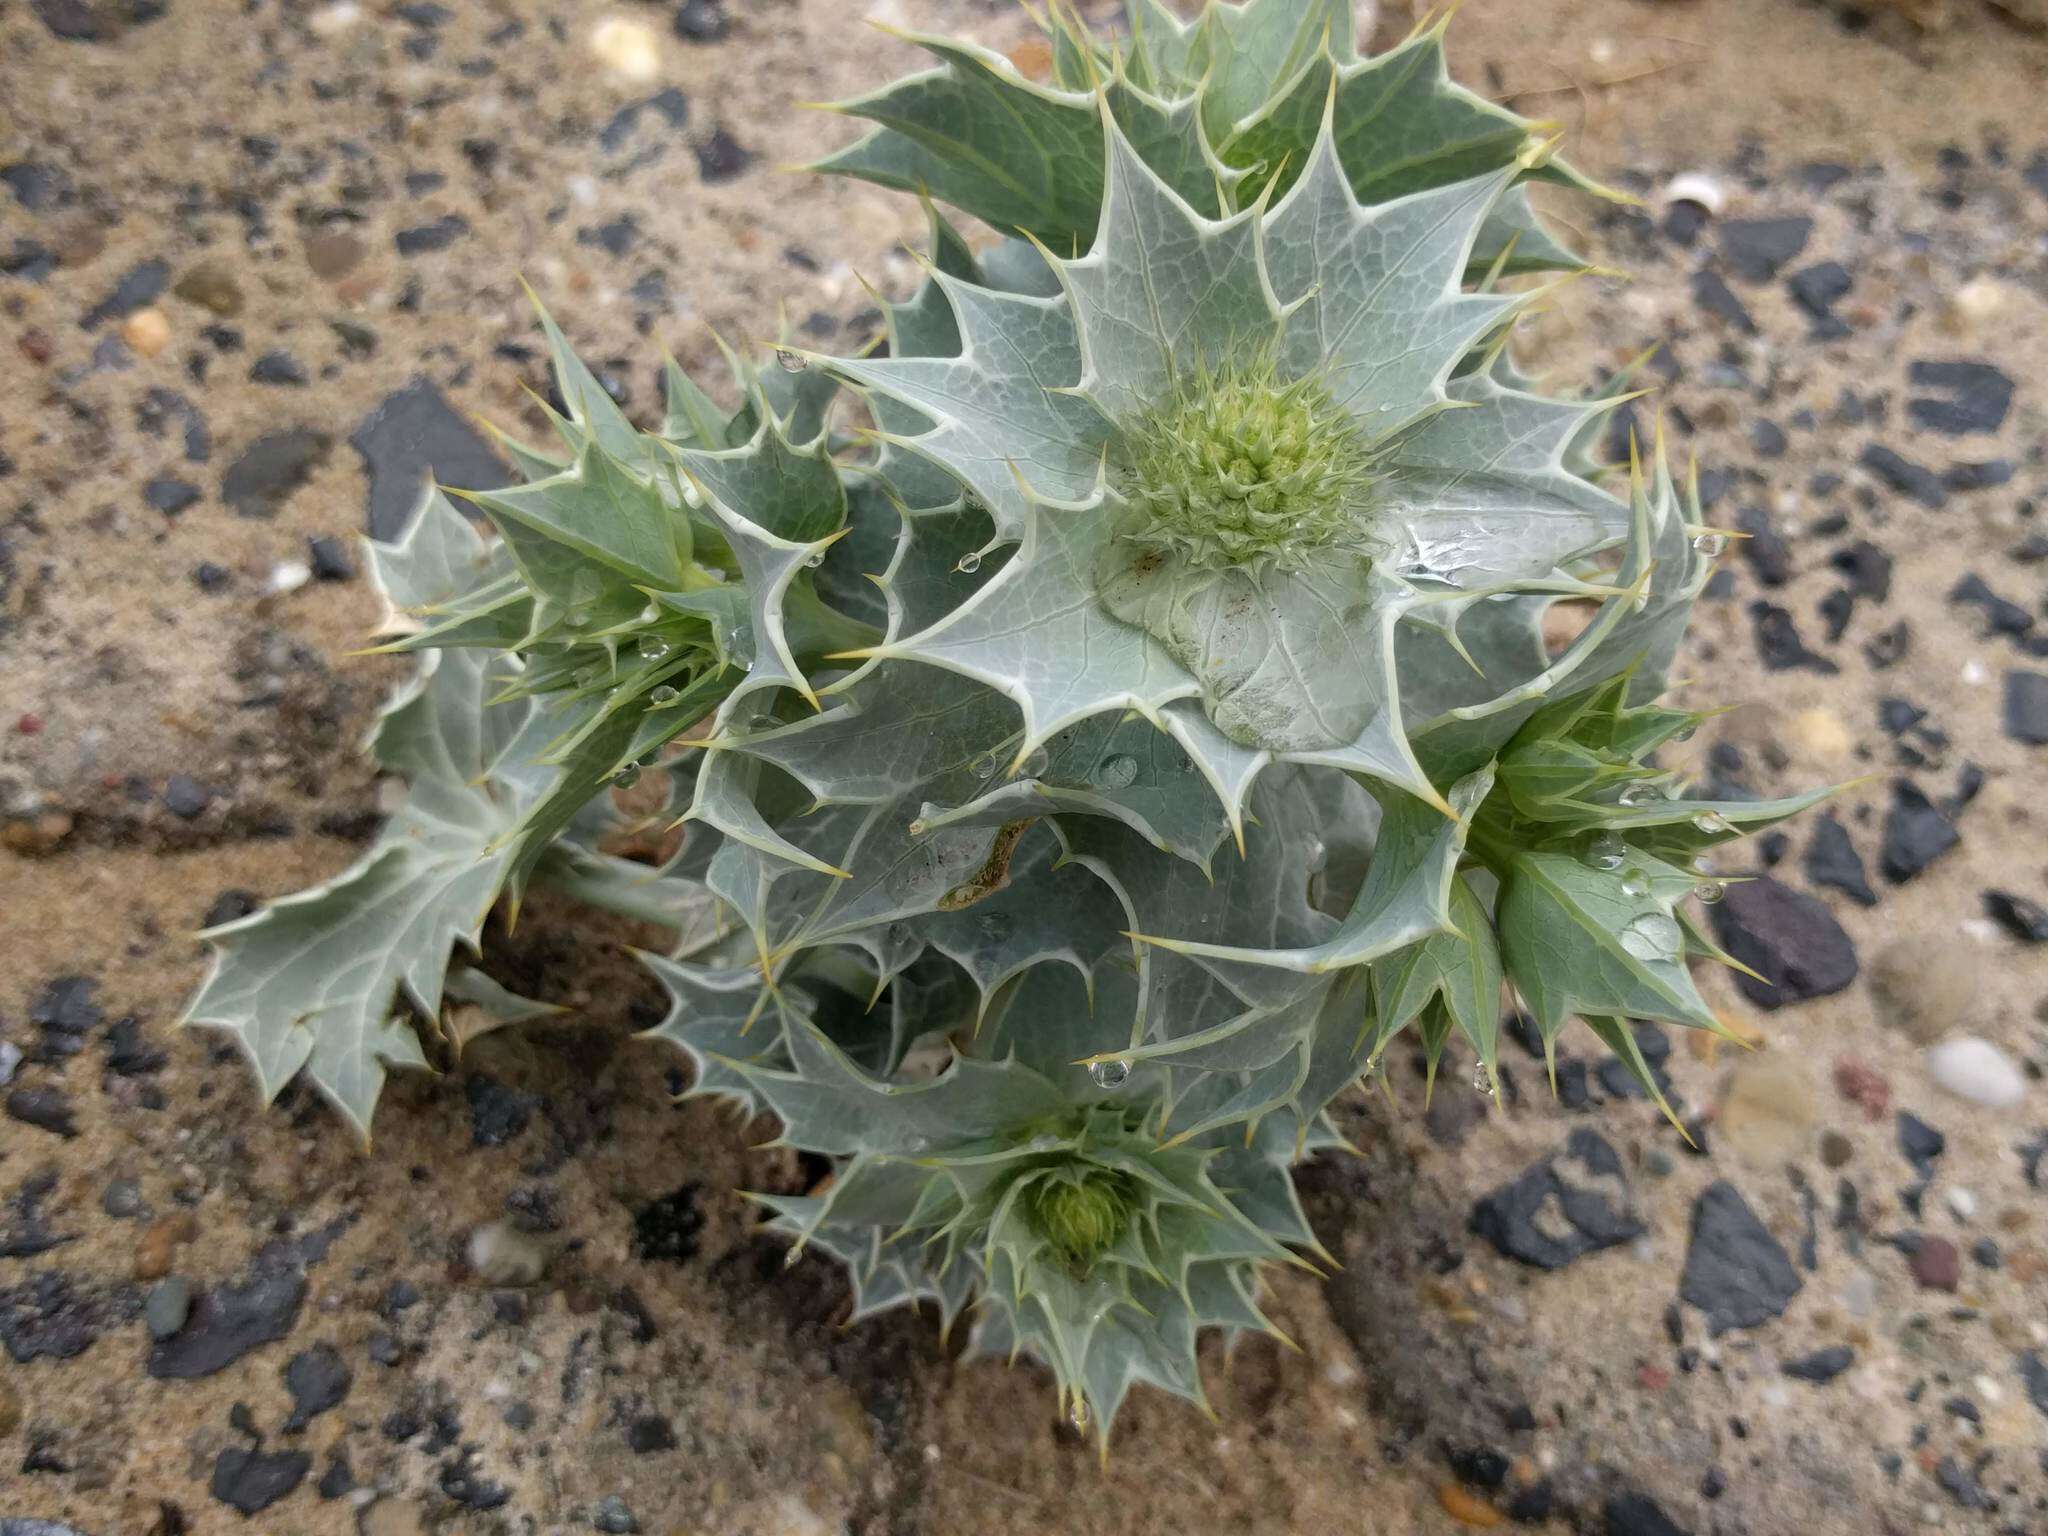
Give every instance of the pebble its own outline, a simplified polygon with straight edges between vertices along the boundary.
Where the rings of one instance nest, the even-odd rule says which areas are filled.
[[[1923,1289],[1954,1293],[1959,1287],[1961,1265],[1960,1254],[1952,1242],[1940,1237],[1924,1237],[1909,1258],[1909,1268],[1917,1284]]]
[[[1926,1053],[1927,1068],[1936,1085],[1960,1099],[1994,1109],[2010,1109],[2026,1097],[2027,1081],[2018,1065],[2001,1048],[1976,1035],[1958,1035],[1932,1045]]]
[[[1876,905],[1879,898],[1870,885],[1865,865],[1848,831],[1834,815],[1819,816],[1813,823],[1811,837],[1802,867],[1809,883],[1839,890],[1861,905],[1867,907]]]
[[[332,439],[323,433],[307,428],[290,428],[265,434],[252,442],[228,469],[221,484],[222,499],[239,515],[246,518],[274,517],[286,500],[308,480],[332,450]]]
[[[653,81],[661,72],[661,47],[659,37],[654,28],[636,19],[612,17],[599,22],[590,32],[589,48],[601,65],[624,81],[638,84]]]
[[[2029,898],[2005,891],[1988,890],[1983,893],[1984,909],[1998,926],[2023,944],[2038,944],[2048,941],[2048,907]]]
[[[170,342],[172,333],[168,317],[159,308],[147,307],[128,315],[120,327],[120,335],[123,342],[141,358],[150,359],[159,355]]]
[[[371,537],[389,542],[405,530],[419,498],[422,481],[430,474],[442,483],[475,490],[497,490],[510,482],[510,473],[483,438],[432,381],[420,376],[383,399],[359,424],[348,440],[363,460],[370,479],[366,526]]]
[[[197,1235],[197,1222],[189,1211],[180,1211],[159,1219],[143,1230],[136,1243],[133,1268],[134,1279],[145,1281],[158,1279],[169,1273],[176,1249]]]
[[[244,309],[244,295],[232,271],[224,262],[208,259],[197,263],[179,278],[172,291],[175,296],[198,305],[223,318],[234,318]]]
[[[1973,1005],[1977,991],[1978,961],[1946,936],[1927,934],[1893,941],[1873,959],[1870,968],[1870,992],[1880,1022],[1917,1044],[1928,1045],[1940,1039]]]
[[[159,1341],[151,1351],[146,1364],[149,1375],[161,1379],[188,1379],[215,1374],[264,1343],[286,1337],[295,1322],[307,1288],[305,1277],[295,1270],[260,1272],[246,1283],[217,1285],[195,1301],[188,1324],[174,1336]]]
[[[1949,1209],[1959,1223],[1967,1224],[1975,1217],[1978,1207],[1977,1197],[1967,1187],[1953,1186],[1946,1190],[1944,1198]]]
[[[1557,1270],[1592,1252],[1629,1242],[1643,1235],[1646,1228],[1624,1204],[1618,1208],[1600,1184],[1621,1185],[1622,1164],[1610,1142],[1584,1127],[1573,1131],[1558,1154],[1538,1160],[1513,1181],[1494,1190],[1473,1205],[1468,1227],[1507,1257],[1543,1270]]]
[[[174,1335],[185,1325],[191,1309],[191,1285],[183,1276],[172,1275],[156,1283],[148,1293],[144,1306],[145,1323],[152,1338],[162,1340]]]
[[[1812,219],[1801,216],[1775,218],[1728,220],[1718,226],[1718,242],[1722,255],[1737,276],[1755,284],[1768,281],[1803,251],[1812,231]]]
[[[367,246],[358,236],[344,230],[327,230],[309,237],[304,244],[304,255],[308,266],[316,276],[325,281],[334,282],[346,276],[358,266],[367,254]]]
[[[1436,1497],[1440,1507],[1454,1520],[1467,1527],[1485,1529],[1497,1527],[1503,1523],[1505,1518],[1502,1513],[1482,1497],[1466,1489],[1454,1480],[1445,1480],[1437,1485]]]
[[[1732,1149],[1759,1166],[1772,1166],[1797,1159],[1805,1149],[1814,1119],[1812,1097],[1803,1078],[1790,1064],[1764,1055],[1747,1060],[1735,1070],[1715,1123],[1718,1131]]]
[[[1816,707],[1797,712],[1786,723],[1784,733],[1786,745],[1799,754],[1825,762],[1846,760],[1855,750],[1857,740],[1846,723],[1831,709]]]
[[[1761,1222],[1740,1192],[1730,1182],[1720,1179],[1703,1191],[1694,1206],[1690,1240],[1679,1288],[1679,1298],[1706,1313],[1710,1333],[1717,1337],[1728,1330],[1753,1328],[1782,1315],[1804,1285],[1781,1244]]]
[[[541,1244],[505,1220],[479,1226],[471,1234],[467,1249],[469,1265],[478,1278],[487,1284],[513,1286],[531,1285],[541,1278],[547,1266],[547,1252]]]
[[[131,1178],[116,1178],[107,1185],[103,1193],[101,1205],[105,1214],[115,1219],[131,1219],[143,1213],[144,1205],[139,1182]]]
[[[1907,414],[1917,427],[1951,436],[1994,433],[2001,428],[2013,399],[2014,387],[2012,379],[1994,365],[1979,361],[1915,360],[1909,365],[1908,376],[1911,385],[1931,393],[1908,397]]]
[[[260,1450],[236,1446],[221,1451],[215,1463],[209,1487],[213,1498],[251,1517],[290,1494],[302,1481],[310,1465],[310,1455],[296,1451],[267,1453]]]
[[[609,1536],[632,1536],[641,1529],[636,1519],[624,1500],[616,1495],[608,1495],[600,1501],[591,1515],[592,1528]]]
[[[2008,738],[2026,745],[2048,745],[2048,675],[2014,668],[2003,675],[2003,728]]]
[[[1757,1007],[1773,1009],[1842,991],[1857,978],[1859,964],[1855,944],[1822,902],[1767,875],[1728,886],[1723,900],[1708,909],[1719,943],[1736,959],[1765,977],[1765,981],[1737,973],[1734,979],[1738,990]]]

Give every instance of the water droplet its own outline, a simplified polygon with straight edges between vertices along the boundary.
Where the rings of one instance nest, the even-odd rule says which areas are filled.
[[[804,562],[805,568],[814,570],[819,568],[825,563],[825,551],[817,550],[808,555]]]
[[[1126,788],[1134,782],[1138,774],[1139,765],[1132,755],[1119,753],[1108,757],[1099,764],[1095,773],[1096,782],[1105,789],[1114,790]]]
[[[1732,824],[1718,812],[1709,811],[1700,813],[1693,817],[1693,824],[1699,831],[1712,835],[1721,835],[1734,831]]]
[[[643,635],[636,641],[635,648],[637,654],[645,660],[654,661],[662,660],[671,653],[672,647],[667,640],[657,635]]]
[[[960,557],[956,564],[955,570],[960,573],[972,575],[979,571],[983,558],[979,552],[970,552]]]
[[[1657,803],[1663,798],[1653,786],[1647,783],[1637,782],[1625,787],[1616,801],[1620,806],[1633,808]]]
[[[801,1258],[802,1250],[800,1246],[792,1246],[787,1250],[782,1264],[785,1270],[794,1268]]]
[[[640,777],[640,767],[636,764],[629,763],[612,776],[612,786],[619,789],[629,789],[637,783]]]
[[[1641,898],[1650,894],[1651,884],[1648,878],[1641,869],[1631,868],[1624,873],[1621,884],[1623,894],[1632,898]]]
[[[1097,1087],[1108,1090],[1118,1088],[1128,1079],[1131,1069],[1130,1062],[1122,1060],[1108,1060],[1094,1063],[1089,1069],[1091,1079]]]
[[[1026,755],[1020,766],[1020,771],[1024,776],[1033,778],[1042,777],[1049,765],[1049,753],[1042,747],[1037,747]]]
[[[1661,913],[1646,913],[1633,919],[1622,928],[1619,937],[1623,950],[1637,959],[1647,961],[1674,961],[1678,958],[1682,936],[1677,922]]]
[[[774,715],[764,712],[751,715],[746,722],[746,728],[752,731],[764,731],[776,728],[780,723]]]
[[[1069,1416],[1070,1423],[1077,1432],[1087,1432],[1091,1421],[1089,1409],[1084,1398],[1076,1393],[1072,1401]]]
[[[1717,532],[1705,531],[1695,535],[1691,542],[1693,550],[1705,557],[1711,559],[1719,556],[1726,550],[1727,540],[1725,536]]]
[[[791,373],[801,373],[808,367],[808,360],[798,353],[786,348],[776,348],[776,358],[779,365],[784,371]]]
[[[1474,1091],[1490,1097],[1494,1088],[1491,1077],[1483,1062],[1475,1065],[1471,1081]]]
[[[1712,905],[1719,902],[1725,897],[1726,887],[1721,881],[1707,880],[1696,884],[1693,890],[1694,896],[1704,904]]]
[[[1620,867],[1625,857],[1626,848],[1621,836],[1612,832],[1603,832],[1596,835],[1589,844],[1585,853],[1585,861],[1590,867],[1604,871],[1613,871]]]
[[[971,764],[971,771],[978,780],[987,780],[997,772],[1000,762],[996,753],[992,749],[979,755]]]
[[[680,691],[673,686],[659,685],[649,691],[647,698],[651,707],[662,708],[674,704],[681,696]]]

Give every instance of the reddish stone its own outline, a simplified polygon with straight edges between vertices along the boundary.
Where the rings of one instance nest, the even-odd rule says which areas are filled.
[[[1954,1293],[1958,1290],[1960,1275],[1960,1255],[1954,1244],[1943,1238],[1931,1237],[1923,1239],[1909,1261],[1911,1271],[1917,1283],[1924,1289]]]
[[[1844,1098],[1861,1107],[1867,1119],[1873,1122],[1883,1119],[1889,1104],[1889,1084],[1883,1074],[1857,1058],[1845,1055],[1837,1059],[1834,1068],[1834,1081],[1837,1092]]]
[[[17,719],[16,730],[23,735],[34,735],[40,733],[44,727],[44,722],[39,715],[32,713],[24,713]]]

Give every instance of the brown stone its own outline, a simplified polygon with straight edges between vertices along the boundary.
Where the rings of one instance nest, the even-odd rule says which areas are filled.
[[[1958,1290],[1960,1275],[1960,1256],[1954,1244],[1943,1238],[1931,1237],[1924,1239],[1910,1258],[1910,1271],[1922,1289],[1953,1293]]]
[[[344,230],[328,230],[313,236],[305,242],[304,252],[309,268],[324,281],[335,282],[352,272],[364,258],[367,248],[357,236]]]
[[[206,259],[195,264],[180,277],[173,289],[174,294],[185,301],[196,304],[223,318],[238,316],[244,308],[243,292],[225,261]]]
[[[156,1280],[169,1273],[178,1247],[197,1236],[197,1222],[189,1211],[181,1211],[152,1222],[138,1238],[135,1249],[134,1272],[136,1280]]]
[[[1438,1503],[1451,1518],[1462,1525],[1475,1528],[1492,1528],[1501,1524],[1504,1518],[1498,1509],[1453,1481],[1444,1481],[1437,1486],[1436,1495]]]

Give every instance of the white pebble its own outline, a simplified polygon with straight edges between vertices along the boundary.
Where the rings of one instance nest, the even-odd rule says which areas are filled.
[[[485,1284],[517,1286],[530,1285],[539,1279],[545,1270],[547,1255],[541,1244],[506,1221],[496,1221],[476,1228],[469,1237],[468,1254],[470,1267]]]
[[[323,6],[308,17],[308,24],[317,35],[324,37],[336,36],[350,29],[362,18],[362,8],[352,0],[337,0],[337,3]]]
[[[1996,1109],[2012,1108],[2026,1096],[2026,1080],[2012,1058],[1994,1044],[1974,1035],[1957,1035],[1929,1047],[1926,1058],[1928,1068],[1936,1084],[1949,1093],[1973,1103]]]
[[[1989,677],[1989,672],[1981,662],[1973,659],[1965,663],[1961,671],[1962,682],[1972,686],[1982,686]]]
[[[266,582],[266,591],[271,594],[283,594],[292,592],[307,584],[311,579],[311,569],[306,563],[297,561],[283,561],[273,567]]]
[[[1968,1223],[1977,1212],[1977,1201],[1972,1191],[1964,1187],[1956,1186],[1948,1189],[1945,1196],[1946,1203],[1959,1222]]]
[[[636,83],[651,82],[661,71],[660,41],[653,28],[642,21],[618,17],[601,21],[590,34],[590,46],[600,63],[625,80]]]
[[[1663,201],[1667,205],[1678,202],[1691,202],[1703,208],[1711,215],[1718,215],[1726,205],[1726,196],[1718,180],[1704,173],[1688,172],[1673,177],[1663,190]]]
[[[1877,1280],[1869,1270],[1857,1269],[1844,1281],[1838,1293],[1838,1301],[1850,1316],[1858,1318],[1868,1317],[1875,1308],[1877,1299]]]

